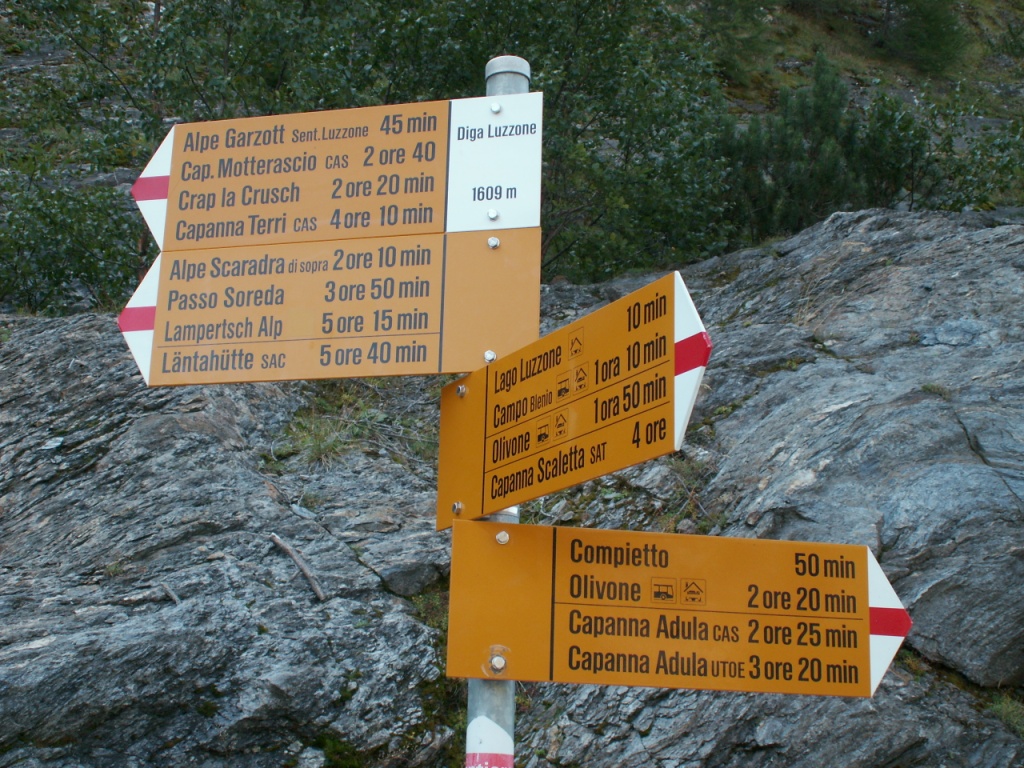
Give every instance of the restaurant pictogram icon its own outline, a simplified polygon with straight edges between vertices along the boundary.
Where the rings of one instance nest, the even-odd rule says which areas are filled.
[[[691,579],[683,581],[683,595],[682,599],[684,603],[702,605],[706,603],[706,582],[702,579]]]

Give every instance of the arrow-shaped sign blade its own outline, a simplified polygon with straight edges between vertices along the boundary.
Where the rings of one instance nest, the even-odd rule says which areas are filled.
[[[912,621],[892,587],[873,554],[869,549],[867,553],[868,565],[868,583],[870,620],[871,692],[874,692],[890,665],[912,625]]]
[[[685,433],[712,349],[712,344],[681,275],[676,271],[675,310],[675,375],[674,379],[675,399],[675,450],[681,450]]]
[[[157,297],[162,256],[158,256],[118,318],[118,325],[147,384],[149,383],[153,345]]]
[[[457,520],[453,536],[447,674],[454,677],[791,694],[871,697],[911,622],[867,546],[529,525]],[[481,580],[480,573],[499,573],[500,579]],[[492,665],[497,648],[502,663]]]
[[[156,242],[162,247],[167,213],[167,203],[175,128],[173,126],[133,186],[131,192]]]
[[[149,386],[449,373],[472,371],[489,356],[517,348],[536,338],[539,304],[542,93],[185,123],[172,127],[132,187],[132,194],[162,253],[163,269],[154,268],[119,321]]]
[[[673,272],[471,373],[442,390],[439,468],[438,529],[450,527],[454,514],[470,520],[681,449],[711,350],[712,344],[679,272]]]

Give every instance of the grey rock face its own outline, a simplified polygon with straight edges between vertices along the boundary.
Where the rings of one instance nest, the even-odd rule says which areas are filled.
[[[433,496],[429,486],[389,460],[348,453],[319,489],[334,500],[321,520],[297,507],[287,485],[295,480],[260,473],[255,449],[272,441],[303,401],[299,386],[257,385],[146,390],[111,317],[79,316],[68,320],[17,319],[0,352],[0,698],[0,766],[30,759],[49,765],[281,765],[304,750],[327,734],[361,752],[404,752],[403,737],[424,721],[419,688],[440,676],[435,632],[416,619],[411,605],[401,597],[446,573],[446,541],[435,533],[424,547],[424,532],[433,533]],[[353,517],[394,517],[386,540],[333,525],[333,503]],[[292,560],[269,539],[272,532],[300,553],[326,595],[321,603]],[[388,547],[405,553],[398,559],[375,552]]]
[[[870,545],[915,622],[906,647],[871,700],[555,685],[521,685],[516,751],[523,766],[1015,766],[1024,763],[1024,739],[986,708],[999,691],[1022,697],[1024,666],[1024,229],[980,216],[867,211],[838,215],[775,247],[732,254],[682,270],[715,345],[684,451],[523,506],[536,522]],[[311,403],[310,387],[301,383],[145,389],[111,316],[80,315],[65,319],[0,317],[0,766],[329,766],[354,753],[370,766],[457,765],[459,704],[435,695],[443,672],[442,640],[409,599],[444,590],[450,566],[449,537],[434,529],[434,472],[372,442],[356,443],[324,466],[296,456],[268,465],[297,411]],[[552,285],[542,288],[543,329],[558,327],[654,279],[652,274],[595,286]],[[436,402],[419,386],[382,390],[389,408],[437,423]],[[291,549],[312,574],[324,600],[272,534]]]
[[[776,376],[766,377],[731,395],[744,403],[716,431],[725,460],[706,494],[711,507],[728,518],[725,534],[862,543],[871,546],[916,620],[910,644],[926,656],[985,686],[1024,685],[1024,592],[1006,587],[1024,584],[1024,558],[1020,549],[1024,522],[1024,323],[1018,309],[1024,302],[1024,230],[1019,226],[985,227],[977,218],[868,213],[838,215],[779,247],[772,274],[780,283],[751,314],[743,314],[717,334],[726,359],[709,377],[709,406],[715,402],[715,383],[746,364],[750,332],[784,334],[793,345]],[[742,272],[731,300],[751,302],[760,292]]]

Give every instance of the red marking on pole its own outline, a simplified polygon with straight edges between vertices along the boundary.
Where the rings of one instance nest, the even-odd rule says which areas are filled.
[[[466,756],[465,768],[514,768],[514,760],[513,755],[509,754],[491,753],[467,753]]]
[[[706,367],[712,350],[712,344],[708,333],[703,331],[675,342],[675,375],[679,375],[700,367]]]
[[[156,306],[144,306],[142,307],[126,307],[122,312],[118,318],[118,326],[121,332],[140,331],[152,331],[155,327],[155,322]]]
[[[131,189],[131,193],[137,202],[141,202],[145,201],[167,199],[169,187],[169,176],[152,176],[148,177],[139,177]]]
[[[912,625],[912,621],[908,612],[902,608],[869,607],[870,635],[881,635],[897,637],[906,637]]]

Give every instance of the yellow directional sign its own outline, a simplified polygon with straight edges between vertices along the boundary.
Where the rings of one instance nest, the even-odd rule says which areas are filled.
[[[501,356],[536,338],[539,307],[541,93],[175,125],[132,190],[162,252],[118,321],[148,384],[189,384],[465,372],[483,365],[488,352]]]
[[[520,254],[539,252],[539,228],[500,232],[501,248],[491,249],[485,233],[440,234],[261,247],[255,257],[251,248],[226,248],[161,254],[156,267],[160,286],[151,315],[152,333],[149,384],[161,385],[422,374],[469,370],[482,364],[486,350],[511,351],[537,326],[507,318],[539,314],[538,271],[521,268]],[[495,273],[502,276],[501,290],[491,290]],[[453,238],[459,245],[448,251]]]
[[[910,620],[867,546],[773,541],[456,521],[453,540],[447,675],[461,677],[843,696],[871,696],[910,627]],[[500,578],[481,579],[481,574],[500,574]]]
[[[163,252],[448,232],[476,231],[539,226],[540,162],[542,123],[542,93],[532,93],[495,97],[441,101],[175,125],[131,190]]]
[[[449,385],[442,391],[437,528],[448,527],[454,518],[473,519],[679,449],[712,346],[679,274],[673,273]]]
[[[368,237],[444,231],[447,156],[448,101],[253,118],[176,126],[173,137],[173,156],[178,159],[169,177],[164,252],[202,248],[314,241],[332,237]]]

